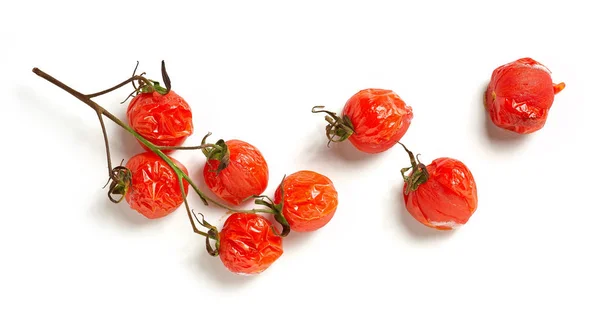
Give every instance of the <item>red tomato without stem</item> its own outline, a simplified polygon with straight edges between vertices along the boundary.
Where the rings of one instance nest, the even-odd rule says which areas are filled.
[[[219,235],[220,244],[219,251],[220,258],[225,267],[234,273],[239,274],[251,275],[261,273],[273,264],[283,253],[282,238],[274,233],[271,222],[265,218],[255,214],[236,213],[229,216],[224,225]]]
[[[554,96],[565,88],[565,83],[553,84],[550,71],[540,63],[530,58],[523,58],[499,67],[494,70],[485,95],[485,104],[492,122],[498,127],[521,134],[532,133],[541,129],[545,125],[549,111],[554,101]]]
[[[292,231],[303,232],[314,231],[324,226],[331,220],[334,215],[338,205],[338,194],[331,180],[327,177],[314,171],[302,170],[287,176],[282,183],[284,191],[282,214],[289,224]],[[275,204],[279,204],[282,200],[281,189],[281,185],[276,191],[274,197]]]
[[[171,213],[183,203],[183,198],[176,173],[173,170],[162,158],[152,152],[146,152],[134,156],[127,162],[126,166],[131,172],[132,177],[129,189],[126,193],[125,198],[130,207],[149,219],[154,219],[163,217]],[[188,174],[187,169],[178,161],[171,157],[175,165],[181,169],[184,173]],[[189,184],[184,180],[184,191],[187,196]]]
[[[130,126],[143,137],[155,145],[160,146],[181,146],[186,139],[193,133],[192,113],[189,105],[183,98],[171,90],[167,94],[163,95],[155,91],[148,93],[141,93],[134,97],[130,103],[127,110],[127,116]],[[146,146],[142,145],[146,150]]]
[[[229,161],[227,166],[219,172],[216,172],[221,161],[217,159],[212,159],[208,160],[204,167],[203,174],[205,182],[211,191],[217,196],[227,202],[234,205],[239,205],[245,200],[252,196],[262,194],[267,188],[269,176],[268,166],[266,161],[261,153],[257,148],[250,144],[240,140],[230,140],[225,142],[229,153]]]
[[[473,175],[464,163],[455,159],[445,157],[436,159],[426,167],[420,163],[416,164],[411,152],[411,163],[415,166],[404,186],[404,199],[407,210],[416,220],[427,226],[441,230],[448,230],[456,228],[466,223],[477,209],[478,203],[477,188]]]
[[[412,108],[405,103],[396,93],[390,90],[369,88],[362,90],[353,95],[345,104],[341,118],[331,112],[323,110],[317,110],[318,106],[313,108],[313,113],[324,112],[328,114],[326,119],[329,123],[326,130],[330,141],[338,142],[348,139],[358,150],[368,153],[380,153],[386,151],[399,141],[407,131],[413,119]]]

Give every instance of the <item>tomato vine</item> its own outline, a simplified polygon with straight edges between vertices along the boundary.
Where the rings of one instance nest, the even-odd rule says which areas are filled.
[[[74,89],[38,68],[33,68],[32,72],[67,92],[93,109],[98,117],[102,132],[105,145],[109,181],[113,180],[108,193],[110,201],[117,203],[121,201],[127,189],[131,177],[126,168],[121,165],[113,168],[109,142],[104,119],[106,117],[136,138],[140,143],[160,157],[176,173],[183,198],[186,211],[194,233],[206,237],[206,248],[210,255],[217,256],[219,252],[219,236],[217,228],[206,221],[202,214],[202,220],[198,219],[195,213],[190,207],[184,189],[184,180],[190,185],[206,206],[211,203],[232,213],[248,213],[252,214],[261,213],[273,214],[278,221],[282,218],[281,208],[278,208],[264,197],[256,197],[255,204],[266,207],[246,210],[234,208],[211,198],[201,191],[189,176],[178,167],[164,151],[171,150],[187,150],[215,148],[215,144],[204,144],[197,146],[179,146],[175,147],[159,146],[153,144],[142,136],[128,125],[110,112],[91,99],[114,91],[130,83],[134,86],[134,90],[125,100],[138,93],[154,90],[163,95],[169,92],[171,88],[171,83],[163,60],[161,68],[162,75],[166,88],[161,87],[158,82],[144,77],[145,73],[135,74],[137,70],[137,65],[132,76],[126,80],[108,89],[86,95]],[[289,230],[284,227],[282,232],[277,235],[285,236]],[[206,229],[204,231],[198,228],[196,222]],[[116,199],[111,195],[121,195],[121,199]],[[210,240],[214,240],[214,249],[210,243]],[[137,80],[138,86],[134,84]]]

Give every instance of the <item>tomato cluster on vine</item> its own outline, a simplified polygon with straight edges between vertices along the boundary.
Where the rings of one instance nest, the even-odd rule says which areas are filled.
[[[205,237],[206,249],[211,256],[219,256],[224,266],[233,273],[251,275],[263,272],[283,255],[285,237],[291,232],[311,232],[325,227],[333,218],[338,208],[338,193],[331,178],[312,170],[297,170],[284,177],[271,195],[264,195],[270,180],[268,160],[255,145],[239,139],[221,139],[208,144],[209,131],[198,146],[182,146],[195,131],[192,106],[173,90],[163,61],[162,74],[164,86],[142,74],[136,75],[114,87],[94,94],[84,95],[35,67],[33,72],[70,93],[94,109],[99,118],[105,140],[110,184],[108,195],[112,202],[126,201],[132,209],[149,219],[166,218],[183,204],[194,232]],[[410,106],[395,92],[388,89],[369,88],[358,91],[347,100],[340,115],[318,106],[312,107],[312,113],[325,113],[327,145],[348,140],[356,149],[366,154],[382,154],[398,144],[408,154],[410,166],[400,169],[399,181],[403,181],[402,199],[408,213],[425,226],[439,230],[452,230],[467,223],[478,208],[478,193],[474,175],[465,163],[456,158],[438,157],[428,164],[422,163],[401,141],[412,126],[417,110]],[[502,129],[520,134],[530,134],[543,128],[556,95],[566,87],[564,83],[554,84],[546,67],[531,58],[522,58],[494,69],[484,96],[484,105],[493,124]],[[129,158],[124,166],[113,167],[103,118],[108,118],[134,136],[141,146],[141,152]],[[117,89],[130,83],[134,86],[133,98],[128,105],[125,123],[94,102],[93,98]],[[230,212],[220,231],[202,216],[200,220],[188,205],[187,196],[193,190],[207,206],[211,203]],[[206,158],[201,179],[191,179],[189,170],[201,166],[185,166],[169,154],[176,150],[199,150]],[[197,180],[203,181],[216,199],[204,194],[196,184]],[[249,201],[256,205],[251,209],[242,209]]]
[[[176,150],[200,150],[206,158],[201,179],[218,200],[214,202],[232,212],[219,232],[204,219],[191,218],[195,231],[206,236],[209,253],[220,258],[226,268],[237,274],[256,274],[265,270],[283,254],[283,239],[290,231],[305,232],[320,229],[332,219],[338,204],[337,192],[330,178],[314,171],[301,170],[286,176],[272,195],[273,199],[263,194],[269,183],[269,169],[267,160],[256,146],[239,139],[219,140],[214,143],[206,143],[211,133],[204,136],[200,146],[192,147],[182,146],[194,132],[192,109],[185,99],[170,89],[170,79],[166,89],[156,82],[140,84],[127,108],[127,122],[130,128],[141,137],[138,141],[145,151],[130,158],[124,167],[129,173],[128,182],[120,184],[119,189],[132,209],[150,219],[166,217],[186,202],[185,198],[189,191],[189,179],[180,179],[189,176],[188,169],[169,154]],[[237,209],[250,199],[264,209],[248,210]],[[156,149],[166,155],[175,168],[170,167],[167,161],[157,153]],[[200,195],[207,204],[208,195]],[[197,224],[205,227],[204,231],[197,228]],[[271,219],[260,214],[272,214]]]

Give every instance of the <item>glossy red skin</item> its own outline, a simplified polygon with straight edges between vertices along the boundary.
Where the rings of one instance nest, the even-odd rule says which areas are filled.
[[[359,150],[368,153],[378,153],[386,151],[397,143],[404,135],[407,131],[411,123],[413,116],[412,108],[405,103],[397,94],[390,90],[380,89],[364,89],[355,94],[347,101],[343,110],[343,115],[349,116],[354,128],[354,132],[349,138],[350,142]]]
[[[450,158],[438,158],[428,165],[429,179],[424,183],[418,186],[416,191],[403,194],[407,210],[416,220],[429,227],[444,230],[450,230],[466,223],[477,209],[478,204],[477,187],[473,176],[469,169],[460,161]]]
[[[498,127],[521,134],[528,134],[540,130],[545,124],[556,94],[564,88],[564,83],[554,84],[551,78],[550,71],[540,63],[530,58],[523,58],[499,67],[493,71],[492,76],[485,95],[485,104],[492,122]]]
[[[331,220],[334,215],[338,205],[338,194],[331,180],[327,177],[314,171],[303,170],[292,174],[286,177],[283,182],[284,194],[283,215],[288,222],[291,230],[299,232],[305,232],[314,231],[323,227]],[[277,205],[282,200],[280,186],[274,194],[274,201]]]
[[[186,139],[193,133],[194,129],[192,119],[192,113],[189,105],[183,98],[171,90],[166,95],[162,95],[155,91],[151,93],[141,93],[134,97],[130,103],[127,110],[127,116],[129,124],[132,128],[142,136],[153,144],[160,146],[181,146]],[[148,150],[143,144],[144,149]]]
[[[274,233],[271,227],[272,223],[264,217],[254,214],[236,213],[229,216],[224,225],[219,235],[220,239],[219,255],[221,260],[225,267],[234,273],[250,275],[262,273],[283,254],[282,238]]]
[[[174,211],[183,203],[183,199],[176,174],[166,162],[153,152],[144,152],[134,156],[127,162],[126,167],[132,172],[132,179],[130,187],[125,197],[130,207],[149,219],[154,219],[166,216]],[[171,157],[170,158],[184,173],[188,174],[187,169],[178,161]],[[184,191],[187,196],[189,184],[184,180]]]
[[[203,172],[205,182],[211,191],[217,196],[227,202],[234,205],[239,205],[245,200],[254,195],[260,195],[266,190],[268,183],[269,176],[268,165],[262,154],[257,148],[250,144],[239,140],[230,140],[225,142],[230,152],[230,161],[227,167],[217,174],[214,170],[218,170],[219,160],[209,160],[205,165]]]

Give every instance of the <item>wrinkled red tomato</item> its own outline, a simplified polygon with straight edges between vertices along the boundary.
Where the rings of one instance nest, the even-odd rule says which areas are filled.
[[[485,104],[492,122],[498,127],[522,134],[532,133],[543,128],[554,100],[554,96],[565,88],[565,83],[553,84],[550,71],[540,63],[530,58],[523,58],[501,66],[494,70],[485,95]]]
[[[273,264],[283,253],[282,238],[274,233],[271,222],[265,218],[256,214],[236,213],[229,216],[224,225],[219,235],[220,244],[219,251],[220,259],[227,269],[236,274],[244,274],[249,275],[261,273]]]
[[[458,227],[466,223],[477,209],[478,203],[477,188],[473,175],[464,163],[458,160],[446,157],[436,159],[430,164],[426,166],[416,162],[411,152],[407,150],[411,159],[411,174],[405,178],[404,192],[404,199],[407,210],[416,220],[427,226],[441,230],[450,230]]]
[[[153,152],[145,152],[134,156],[127,162],[126,166],[131,172],[131,181],[129,189],[125,194],[125,198],[130,207],[149,219],[154,219],[163,217],[169,214],[179,207],[183,202],[183,198],[176,173],[173,170],[165,161]],[[173,163],[188,175],[187,169],[178,161],[171,157]],[[187,196],[189,184],[184,180],[184,191]]]
[[[396,93],[390,90],[369,88],[362,90],[353,95],[345,104],[341,117],[337,117],[334,113],[322,110],[314,110],[321,107],[314,107],[312,112],[325,112],[329,114],[325,119],[330,123],[327,127],[327,135],[330,141],[338,142],[347,139],[359,150],[368,153],[378,153],[386,151],[402,138],[407,131],[413,119],[412,108],[405,103]]]
[[[234,205],[238,205],[252,196],[262,194],[265,190],[268,184],[269,174],[267,162],[260,151],[255,146],[240,140],[230,140],[225,142],[229,154],[228,163],[222,170],[218,171],[221,159],[209,159],[205,165],[203,172],[205,182],[211,191],[217,196],[227,202]]]
[[[193,133],[194,129],[192,119],[192,113],[190,107],[186,101],[171,89],[167,94],[163,95],[155,91],[148,93],[141,93],[134,97],[130,103],[127,110],[127,117],[130,126],[143,137],[155,145],[160,146],[181,146],[186,139]],[[146,150],[146,146],[142,145]]]
[[[287,176],[282,183],[284,193],[282,214],[289,224],[292,231],[303,232],[314,231],[324,226],[331,220],[334,215],[338,205],[338,194],[331,180],[327,177],[314,171],[302,170]],[[276,191],[274,197],[275,204],[279,204],[282,200],[281,189],[281,185]]]

